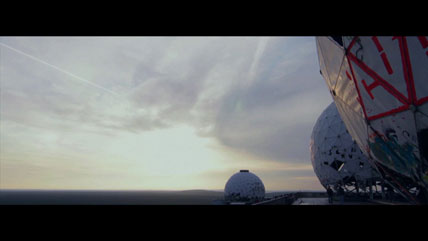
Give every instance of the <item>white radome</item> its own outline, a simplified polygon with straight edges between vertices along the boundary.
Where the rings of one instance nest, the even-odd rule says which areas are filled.
[[[260,178],[255,175],[256,174],[251,173],[247,170],[241,170],[240,172],[236,173],[230,177],[225,186],[224,196],[226,201],[241,202],[250,202],[259,201],[263,199],[265,195],[265,188],[263,183]]]
[[[382,178],[413,201],[418,199],[424,203],[428,198],[428,86],[427,82],[428,70],[428,36],[317,36],[316,41],[320,72],[326,83],[341,116],[351,136],[357,143],[365,155],[369,156],[382,174]],[[423,192],[412,192],[413,187]]]
[[[362,152],[359,147],[349,134],[337,110],[335,103],[331,103],[322,113],[319,117],[313,129],[310,146],[311,154],[311,159],[314,170],[322,185],[326,188],[328,184],[334,186],[337,184],[342,185],[352,181],[360,183],[363,188],[367,180],[371,179],[375,174],[367,158]]]

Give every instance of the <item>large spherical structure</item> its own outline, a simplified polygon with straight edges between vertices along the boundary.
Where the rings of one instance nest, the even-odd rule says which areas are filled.
[[[409,200],[428,203],[428,87],[427,83],[428,67],[428,36],[329,36],[316,38],[317,48],[321,72],[349,132],[365,154],[371,158],[385,181],[391,185]]]
[[[356,185],[361,188],[374,184],[374,178],[377,177],[367,158],[362,152],[356,143],[352,139],[347,130],[337,110],[335,103],[331,103],[323,112],[318,119],[313,129],[310,146],[311,154],[311,159],[314,170],[322,185],[326,187],[330,185],[334,187],[339,186],[343,187]]]
[[[252,173],[247,170],[241,170],[241,171],[231,176],[227,182],[225,186],[224,196],[226,201],[247,202],[251,202],[258,201],[263,199],[265,195],[265,188],[263,183],[259,177]]]

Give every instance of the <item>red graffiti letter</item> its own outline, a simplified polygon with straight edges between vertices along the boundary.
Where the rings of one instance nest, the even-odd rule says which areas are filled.
[[[372,39],[376,46],[379,52],[386,69],[387,69],[388,74],[390,74],[390,76],[393,72],[392,68],[389,62],[385,52],[378,39],[376,36],[373,36]]]
[[[418,38],[423,48],[424,49],[428,47],[428,39],[427,41],[426,37],[422,36],[418,36]],[[426,55],[428,55],[428,51],[427,50]]]

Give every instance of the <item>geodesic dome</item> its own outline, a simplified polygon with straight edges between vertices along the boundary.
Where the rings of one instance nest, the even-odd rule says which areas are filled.
[[[362,189],[370,183],[374,183],[374,179],[378,176],[371,166],[369,161],[349,134],[337,110],[335,103],[331,103],[322,113],[319,117],[313,129],[310,146],[311,154],[311,159],[314,170],[322,185],[326,187],[330,185],[334,187],[338,185],[344,187],[357,185]]]
[[[316,41],[321,73],[324,78],[344,122],[349,132],[365,154],[371,158],[384,179],[388,183],[410,200],[428,200],[428,87],[427,83],[428,69],[428,36],[329,36],[327,37],[317,37]]]
[[[259,201],[263,199],[265,195],[265,188],[263,183],[260,178],[255,175],[256,174],[251,173],[247,170],[241,170],[241,171],[231,176],[227,182],[225,186],[224,196],[226,201],[247,202]]]

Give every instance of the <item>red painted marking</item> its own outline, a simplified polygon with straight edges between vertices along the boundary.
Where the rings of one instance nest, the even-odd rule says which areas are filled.
[[[396,113],[407,110],[409,107],[409,102],[406,97],[402,95],[399,91],[392,86],[385,80],[363,62],[357,58],[354,54],[349,51],[346,57],[347,57],[351,71],[354,83],[357,90],[359,101],[362,107],[365,116],[368,120],[372,120],[380,118]],[[356,81],[355,74],[352,65],[352,61],[359,67],[367,74],[372,77],[375,82],[368,86],[364,80],[363,84],[368,92],[372,97],[371,91],[370,90],[380,85],[388,92],[394,96],[398,100],[404,104],[403,106],[390,110],[386,112],[375,115],[369,117],[367,114],[366,108],[361,98],[361,94],[358,85]],[[404,47],[402,55],[404,55]],[[357,38],[355,37],[353,41]]]
[[[374,97],[372,93],[371,94],[372,89],[380,85],[380,83],[376,81],[375,81],[371,84],[369,86],[367,85],[365,80],[363,78],[362,83],[363,85],[369,95],[370,95],[371,99],[374,99]]]
[[[402,64],[404,76],[406,82],[408,97],[408,101],[409,103],[413,103],[416,97],[415,92],[413,78],[411,71],[411,67],[410,68],[410,72],[408,66],[410,66],[409,62],[405,60],[408,59],[408,53],[405,52],[405,46],[404,48],[405,43],[403,41],[403,37],[394,36],[391,40],[398,40],[401,57]]]
[[[358,36],[355,36],[350,43],[348,47],[349,50],[353,47],[356,42],[356,41],[358,38]]]
[[[370,134],[369,137],[371,139],[372,139],[377,136],[375,132],[374,132]],[[370,149],[369,148],[369,150],[370,150]]]
[[[385,80],[381,77],[374,71],[368,67],[365,63],[359,60],[356,56],[349,52],[348,57],[356,64],[367,74],[371,77],[372,77],[374,81],[379,82],[381,86],[398,100],[404,104],[407,104],[407,98],[404,96],[397,90]]]
[[[350,72],[346,71],[346,74],[349,80],[352,80],[352,78],[349,73]]]
[[[415,88],[414,79],[413,75],[412,66],[410,62],[410,58],[409,53],[407,41],[406,37],[402,37],[401,39],[404,56],[404,60],[403,67],[404,65],[407,71],[407,75],[404,76],[406,77],[408,76],[409,85],[410,85],[411,94],[410,99],[411,99],[411,103],[416,103],[417,101],[416,91]]]
[[[372,36],[372,39],[376,46],[379,52],[382,52],[383,50],[383,48],[380,43],[377,37],[378,36]]]
[[[390,73],[390,76],[393,72],[392,68],[389,62],[385,52],[383,52],[382,54],[381,52],[381,57],[384,64],[388,72],[389,75]]]
[[[366,119],[370,120],[373,120],[390,115],[404,111],[408,109],[409,107],[409,105],[405,105],[400,107],[399,107],[395,109],[393,109],[389,111],[372,116],[371,116]]]
[[[418,100],[417,100],[415,104],[417,105],[421,105],[426,102],[428,102],[428,96],[426,97],[424,97]]]
[[[360,104],[362,106],[363,112],[365,116],[368,120],[372,120],[376,119],[406,110],[409,108],[408,100],[397,90],[387,82],[360,60],[353,54],[349,51],[347,51],[346,57],[349,63],[349,67],[351,71],[353,81],[357,91],[358,95],[357,100]],[[367,113],[366,108],[362,100],[361,95],[359,88],[352,65],[352,61],[358,66],[371,77],[372,77],[374,81],[378,81],[381,86],[388,92],[394,96],[398,100],[404,104],[404,105],[395,109],[369,117]],[[359,36],[355,36],[351,42],[348,48],[350,50],[354,45]],[[370,84],[372,85],[366,87],[375,87],[374,83]],[[428,102],[428,97],[423,100]],[[406,50],[408,55],[408,50],[403,48],[403,51]],[[408,43],[404,43],[406,48]],[[404,55],[404,52],[401,54]]]
[[[386,69],[387,69],[388,74],[392,75],[393,71],[390,64],[385,52],[383,52],[384,50],[377,37],[375,36],[373,36],[372,39],[375,44],[378,51],[381,55],[382,60]]]
[[[422,36],[418,36],[418,38],[421,44],[424,49],[428,47],[428,39],[427,41],[426,37]]]
[[[348,52],[348,54],[346,56],[347,59],[349,64],[349,69],[350,67],[351,73],[353,78],[352,79],[356,88],[358,95],[359,102],[362,107],[363,111],[364,114],[367,119],[368,116],[366,112],[365,106],[362,100],[358,85],[356,81],[355,75],[353,70],[351,62],[349,56],[350,56],[350,52]],[[354,43],[357,37],[354,37],[353,41]],[[351,41],[350,47],[352,47],[353,43]]]
[[[424,49],[428,47],[428,39],[427,41],[426,37],[422,36],[418,36],[419,41],[420,41],[422,46]],[[428,55],[428,51],[427,50],[426,55]]]

